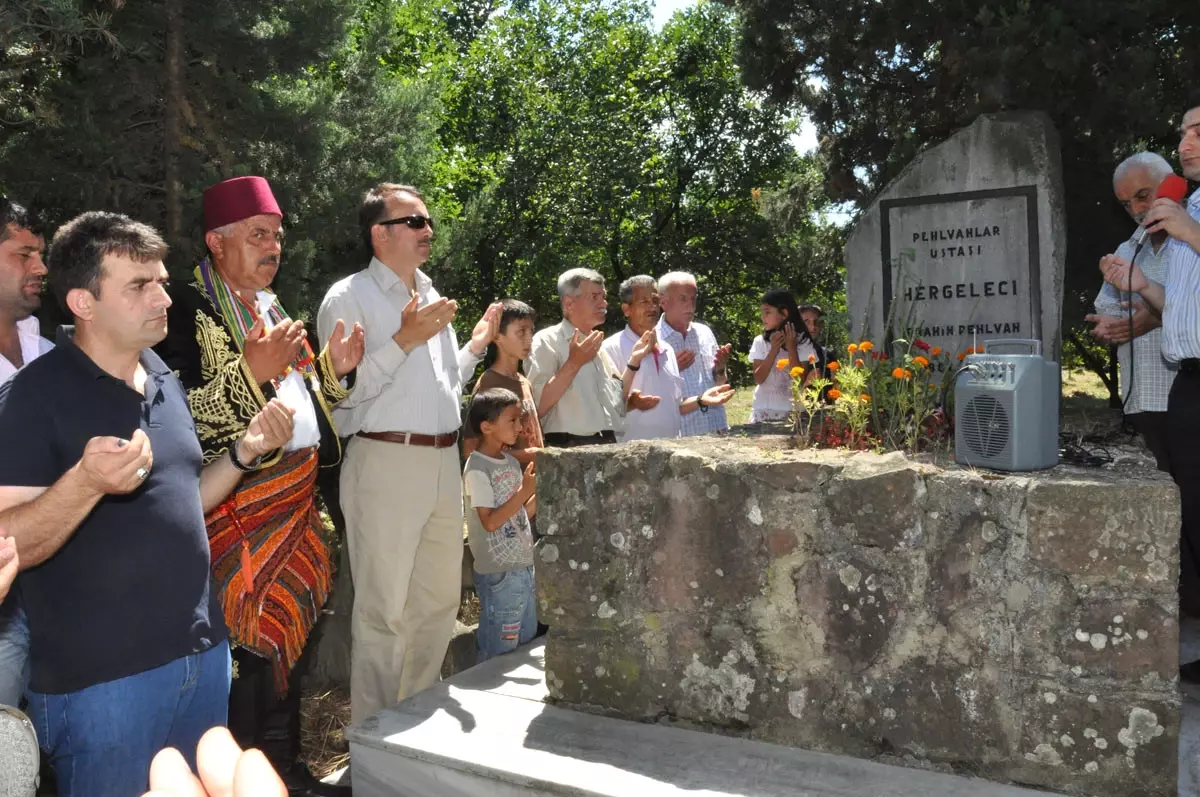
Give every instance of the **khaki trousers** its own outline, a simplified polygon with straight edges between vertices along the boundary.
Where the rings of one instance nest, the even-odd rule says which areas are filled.
[[[355,598],[352,615],[351,720],[356,723],[436,683],[455,624],[461,596],[461,565],[463,544],[462,483],[457,447],[437,449],[353,437],[349,443],[340,476],[341,504],[345,516]]]

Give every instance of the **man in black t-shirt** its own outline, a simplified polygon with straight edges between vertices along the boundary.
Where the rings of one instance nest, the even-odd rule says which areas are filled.
[[[228,496],[251,461],[283,444],[291,436],[291,413],[276,401],[260,411],[228,456],[204,467],[185,392],[176,377],[149,348],[166,336],[165,243],[152,228],[115,213],[85,213],[60,228],[51,246],[51,285],[76,322],[74,338],[35,361],[0,390],[0,527],[15,539],[21,554],[19,584],[30,628],[32,664],[29,711],[42,746],[56,770],[60,796],[123,797],[144,791],[153,754],[167,746],[178,747],[193,765],[197,740],[208,728],[224,724],[231,670],[226,627],[209,585],[209,551],[202,513]]]

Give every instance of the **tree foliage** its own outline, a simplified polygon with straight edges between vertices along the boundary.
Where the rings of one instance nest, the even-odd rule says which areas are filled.
[[[392,19],[355,0],[286,0],[248,3],[237,0],[215,0],[202,8],[172,0],[115,4],[104,19],[106,35],[80,38],[69,53],[61,53],[51,76],[27,66],[25,74],[41,79],[15,124],[0,126],[0,187],[30,202],[57,223],[85,209],[115,209],[164,229],[173,248],[169,264],[176,275],[185,272],[203,253],[200,195],[209,184],[238,174],[259,173],[269,176],[287,217],[291,239],[277,288],[291,306],[309,307],[327,287],[324,277],[355,249],[358,238],[352,210],[365,184],[403,172],[420,181],[430,174],[435,153],[436,97],[432,88],[419,82],[393,80],[379,61],[394,32]],[[175,87],[168,86],[169,9],[174,4],[182,7],[182,77]],[[179,190],[173,198],[166,174],[172,159],[177,166]],[[35,30],[32,41],[50,48],[55,33]],[[172,143],[166,134],[175,113],[180,133]],[[171,229],[171,201],[178,203],[180,223]],[[13,63],[11,47],[5,50],[5,63]]]
[[[1060,133],[1067,198],[1068,252],[1065,323],[1077,323],[1099,289],[1095,263],[1102,254],[1112,251],[1132,225],[1112,197],[1111,169],[1127,155],[1146,147],[1168,155],[1174,152],[1180,106],[1198,71],[1194,42],[1200,38],[1200,7],[1157,0],[1058,0],[1049,3],[1026,0],[808,0],[723,0],[743,12],[740,59],[750,86],[805,108],[817,126],[828,163],[827,188],[834,199],[865,204],[923,148],[938,143],[982,113],[1014,109],[1039,109],[1049,114]]]
[[[115,209],[163,228],[173,249],[169,265],[178,277],[202,255],[201,192],[216,180],[251,172],[268,175],[287,217],[288,241],[277,287],[286,305],[304,314],[335,279],[365,265],[354,214],[364,188],[383,179],[421,185],[440,226],[431,268],[442,292],[459,300],[464,328],[494,297],[519,296],[533,303],[548,324],[558,319],[554,280],[566,268],[589,265],[615,284],[632,274],[689,270],[701,280],[702,314],[743,351],[758,324],[758,296],[776,284],[829,299],[840,293],[840,232],[819,214],[826,203],[819,160],[796,156],[792,115],[746,85],[736,62],[738,15],[719,4],[701,1],[656,31],[647,0],[218,0],[201,7],[184,0],[20,0],[0,13],[0,68],[13,77],[0,118],[0,189],[24,198],[58,223],[85,209]],[[614,307],[612,327],[623,323]]]
[[[804,167],[790,139],[795,128],[787,114],[744,86],[735,60],[737,17],[714,3],[702,3],[677,15],[660,33],[652,31],[645,2],[588,0],[542,1],[511,7],[470,43],[456,69],[443,134],[444,157],[438,183],[454,222],[441,257],[451,291],[476,310],[492,297],[510,295],[528,299],[548,322],[559,317],[553,282],[559,272],[578,265],[597,269],[614,284],[633,274],[688,270],[701,282],[701,314],[744,351],[758,323],[758,297],[764,289],[782,283],[804,294],[840,281],[835,233],[814,246],[798,242],[816,226],[810,222],[785,230],[762,212],[761,195],[783,190]],[[810,184],[812,205],[820,205],[821,188]]]

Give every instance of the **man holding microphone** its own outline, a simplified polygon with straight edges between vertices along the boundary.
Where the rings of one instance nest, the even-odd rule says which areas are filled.
[[[1194,410],[1200,403],[1200,192],[1194,192],[1184,207],[1179,198],[1165,195],[1173,193],[1165,180],[1143,221],[1147,236],[1164,231],[1169,236],[1165,285],[1148,280],[1139,267],[1113,254],[1101,259],[1100,268],[1109,284],[1139,293],[1152,307],[1162,312],[1162,354],[1167,361],[1177,365],[1179,370],[1169,396],[1167,415],[1167,454],[1173,477],[1180,488],[1182,524],[1181,555],[1181,611],[1200,616],[1200,451],[1200,414]],[[1200,92],[1191,97],[1181,123],[1179,151],[1182,174],[1189,180],[1200,181]],[[1200,661],[1181,666],[1182,680],[1200,681]]]

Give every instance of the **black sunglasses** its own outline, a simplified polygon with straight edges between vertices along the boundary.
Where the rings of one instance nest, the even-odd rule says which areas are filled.
[[[420,215],[411,215],[403,217],[385,220],[377,222],[378,225],[385,226],[405,225],[411,229],[417,230],[424,229],[427,225],[432,231],[434,228],[434,221],[431,217]]]

